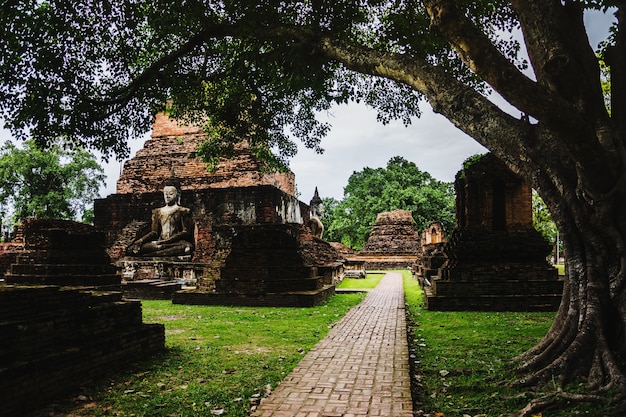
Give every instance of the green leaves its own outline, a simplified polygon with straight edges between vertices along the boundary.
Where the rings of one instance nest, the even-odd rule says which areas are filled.
[[[285,165],[296,149],[293,139],[297,139],[321,153],[320,141],[331,127],[317,120],[317,114],[349,100],[363,101],[379,110],[379,120],[385,124],[392,119],[401,119],[408,124],[413,116],[419,116],[418,103],[423,97],[409,88],[387,80],[356,76],[322,54],[318,42],[324,36],[372,45],[391,43],[382,30],[380,18],[385,12],[388,3],[377,1],[338,1],[290,2],[271,0],[256,2],[227,1],[221,2],[154,0],[129,0],[109,2],[55,0],[47,2],[18,2],[0,11],[0,110],[13,134],[22,139],[32,137],[39,146],[52,145],[58,137],[72,138],[70,146],[99,149],[105,156],[127,157],[129,139],[139,137],[150,128],[153,114],[165,108],[168,100],[173,117],[193,117],[209,120],[221,129],[220,141],[233,143],[244,139],[260,149],[272,149],[279,156],[267,166]],[[209,163],[217,155],[208,155]]]
[[[329,217],[322,219],[326,227],[326,239],[339,241],[355,249],[361,249],[365,243],[378,213],[401,209],[411,211],[418,230],[423,230],[431,221],[439,221],[443,223],[446,230],[451,231],[454,224],[454,196],[451,184],[438,181],[426,172],[422,172],[415,164],[397,156],[389,160],[386,168],[373,169],[368,167],[359,172],[355,172],[348,180],[348,184],[344,189],[344,200],[325,208]]]
[[[535,190],[533,190],[532,197],[533,226],[552,244],[556,242],[558,235],[557,227],[544,201]]]
[[[45,151],[37,147],[33,141],[25,141],[25,148],[19,148],[8,141],[0,150],[0,204],[4,221],[16,222],[25,217],[72,219],[78,220],[86,211],[89,216],[88,206],[98,194],[98,190],[105,177],[102,169],[95,160],[92,154],[80,149],[68,151],[56,145]]]

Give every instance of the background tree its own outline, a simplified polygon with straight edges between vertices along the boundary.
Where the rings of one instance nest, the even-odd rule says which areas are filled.
[[[104,172],[91,153],[80,149],[64,150],[57,145],[44,150],[39,149],[32,140],[24,142],[24,148],[19,148],[7,141],[0,149],[0,206],[10,222],[14,223],[25,217],[47,218],[83,220],[89,221],[92,213],[91,204],[98,195],[99,187],[105,183]]]
[[[533,227],[538,231],[553,245],[553,255],[556,256],[561,253],[561,249],[559,245],[558,251],[556,245],[559,239],[557,227],[550,214],[548,208],[537,192],[533,189],[532,196]],[[555,263],[558,263],[558,259],[555,259]]]
[[[562,389],[532,403],[522,414],[528,415],[555,401],[568,400],[602,401],[598,394],[614,393],[613,406],[626,408],[626,378],[620,359],[626,352],[626,6],[622,0],[532,0],[524,1],[408,0],[222,1],[123,0],[103,3],[91,0],[5,1],[0,10],[0,107],[14,134],[30,135],[41,145],[61,136],[123,156],[127,139],[149,130],[153,112],[163,108],[167,99],[172,99],[171,115],[187,120],[209,115],[213,126],[226,126],[221,141],[227,144],[244,136],[261,150],[278,146],[286,159],[295,150],[287,131],[315,149],[328,126],[315,120],[316,112],[353,99],[377,108],[382,123],[396,117],[406,122],[419,113],[419,101],[425,98],[433,108],[504,161],[515,172],[524,177],[546,202],[562,236],[568,266],[562,304],[552,328],[538,345],[519,358],[520,386],[566,387],[567,382],[587,384],[586,395],[572,396]],[[611,113],[605,106],[597,55],[589,43],[583,18],[586,9],[605,9],[611,5],[617,19],[602,52],[611,76]],[[498,92],[498,100],[490,100],[489,91]],[[229,146],[210,146],[219,152]]]
[[[325,226],[327,240],[339,241],[356,250],[362,249],[374,224],[378,213],[401,209],[411,211],[417,227],[421,232],[431,221],[439,221],[443,223],[446,230],[450,231],[454,224],[454,194],[452,184],[435,180],[429,173],[420,171],[417,166],[401,157],[397,156],[390,159],[385,168],[366,168],[351,175],[344,190],[344,198],[333,207],[330,218]]]

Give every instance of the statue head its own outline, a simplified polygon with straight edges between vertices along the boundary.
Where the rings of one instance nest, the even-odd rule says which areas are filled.
[[[163,188],[163,192],[165,203],[169,206],[180,203],[180,182],[174,177],[169,177],[164,183]]]
[[[320,217],[323,213],[323,204],[322,200],[319,195],[317,187],[315,189],[314,196],[310,202],[310,209],[312,216]]]

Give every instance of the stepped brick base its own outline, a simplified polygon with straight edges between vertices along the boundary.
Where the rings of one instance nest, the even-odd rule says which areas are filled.
[[[15,263],[11,264],[5,276],[5,283],[23,285],[52,285],[67,286],[119,291],[121,280],[104,249],[105,237],[103,233],[92,226],[67,220],[29,219],[23,219],[21,229],[24,243],[23,250],[16,254]]]
[[[260,306],[283,307],[311,307],[322,303],[335,294],[335,285],[328,285],[321,288],[310,291],[304,291],[273,293],[260,294],[256,295],[244,294],[220,293],[215,293],[190,290],[185,290],[174,293],[172,300],[173,304],[213,305],[236,306]]]
[[[430,286],[425,285],[424,276],[418,276],[426,294],[426,305],[429,310],[475,311],[555,311],[559,308],[563,287],[563,281],[559,279],[556,269],[546,261],[546,256],[550,249],[549,245],[536,230],[530,228],[526,230],[509,231],[488,231],[472,229],[455,230],[444,249],[448,261],[438,270],[438,275],[430,280]]]
[[[110,372],[126,368],[129,363],[144,359],[165,349],[164,325],[158,324],[143,324],[140,301],[122,300],[120,292],[93,292],[49,286],[32,286],[28,287],[3,285],[0,289],[0,388],[3,400],[0,409],[0,417],[23,415],[77,389],[82,385],[99,378]]]
[[[563,287],[563,280],[550,281],[546,280],[527,280],[469,281],[449,281],[433,280],[433,287],[425,287],[425,302],[428,310],[437,311],[556,311],[560,305]]]
[[[153,280],[137,280],[122,283],[122,291],[125,298],[130,299],[153,300],[171,300],[174,293],[177,291],[181,290],[182,286],[180,283],[171,281]]]
[[[402,270],[410,268],[414,263],[417,255],[412,253],[402,254],[365,254],[361,253],[354,256],[355,259],[363,263],[364,269],[368,271],[375,270]]]

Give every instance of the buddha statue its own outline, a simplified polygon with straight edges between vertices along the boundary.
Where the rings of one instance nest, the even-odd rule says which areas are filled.
[[[323,205],[322,200],[319,195],[317,187],[315,189],[314,196],[310,203],[310,218],[308,222],[308,225],[311,230],[312,234],[316,237],[321,239],[323,235],[324,227],[320,219],[323,213]]]
[[[152,210],[151,228],[150,232],[134,241],[127,249],[127,254],[131,256],[140,256],[155,257],[191,255],[194,249],[193,240],[193,228],[190,209],[180,206],[180,189],[178,181],[173,177],[165,181],[163,191],[165,206]]]

